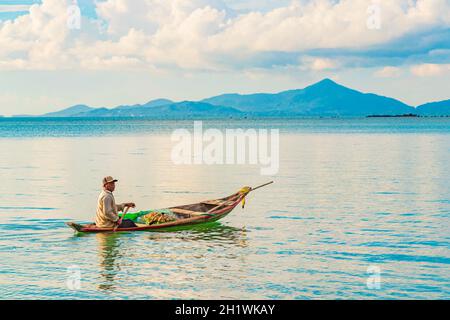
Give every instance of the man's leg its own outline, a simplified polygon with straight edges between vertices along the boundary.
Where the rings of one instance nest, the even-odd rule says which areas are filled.
[[[130,228],[137,227],[136,225],[133,221],[129,219],[126,219],[122,221],[118,228]]]

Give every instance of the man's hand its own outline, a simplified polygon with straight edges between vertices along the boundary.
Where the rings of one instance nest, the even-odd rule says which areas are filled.
[[[135,208],[136,204],[135,206],[135,203],[129,202],[131,203],[126,203],[125,202],[124,207],[128,207]]]

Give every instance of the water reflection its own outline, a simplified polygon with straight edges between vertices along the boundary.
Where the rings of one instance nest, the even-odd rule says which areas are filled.
[[[238,228],[222,225],[219,221],[195,226],[180,227],[166,231],[130,233],[114,233],[94,234],[98,247],[97,253],[99,260],[99,279],[97,287],[100,291],[110,294],[121,290],[120,278],[119,273],[127,277],[127,270],[122,270],[125,265],[135,277],[145,277],[150,270],[159,270],[158,273],[169,275],[172,279],[178,277],[178,281],[188,281],[185,277],[171,267],[179,263],[187,264],[189,262],[184,260],[186,256],[193,258],[198,262],[190,262],[196,268],[204,269],[206,265],[210,263],[210,259],[222,257],[227,260],[240,257],[235,251],[216,249],[225,247],[244,248],[248,247],[248,237],[246,228]],[[208,248],[215,249],[211,252]]]
[[[98,289],[104,291],[112,291],[115,289],[114,282],[119,268],[117,264],[116,265],[116,260],[122,256],[120,252],[119,240],[120,234],[118,233],[107,233],[103,234],[95,234],[98,242],[98,250],[100,273],[102,280],[98,285]]]
[[[175,237],[179,240],[187,242],[192,242],[205,241],[213,243],[216,245],[231,244],[241,247],[247,247],[247,240],[248,242],[247,231],[245,228],[239,228],[223,225],[219,222],[213,222],[196,226],[191,226],[179,227],[165,232],[151,233],[148,238],[153,241],[166,241]]]

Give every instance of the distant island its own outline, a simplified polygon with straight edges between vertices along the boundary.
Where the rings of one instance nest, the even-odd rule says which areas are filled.
[[[290,90],[272,94],[267,93],[245,94],[224,94],[197,101],[188,101],[176,102],[166,99],[157,99],[144,104],[128,105],[123,105],[112,108],[96,108],[85,105],[77,105],[59,111],[36,116],[30,115],[19,115],[13,117],[76,117],[80,118],[95,117],[119,117],[167,119],[214,118],[255,118],[266,117],[277,118],[300,117],[407,117],[430,116],[450,116],[450,100],[429,103],[414,107],[395,99],[370,93],[363,93],[341,85],[329,79],[325,79],[321,81],[302,89]]]
[[[405,114],[401,115],[371,115],[367,116],[368,118],[377,117],[422,117],[421,115],[415,114]]]

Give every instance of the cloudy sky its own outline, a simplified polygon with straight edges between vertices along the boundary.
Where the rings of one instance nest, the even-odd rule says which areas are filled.
[[[0,0],[0,114],[38,114],[81,103],[102,107],[140,103],[162,97],[177,100],[195,100],[223,93],[276,92],[289,89],[300,88],[327,77],[347,86],[366,92],[373,92],[397,98],[411,105],[450,98],[450,0],[193,0]],[[77,7],[82,18],[78,20]]]

